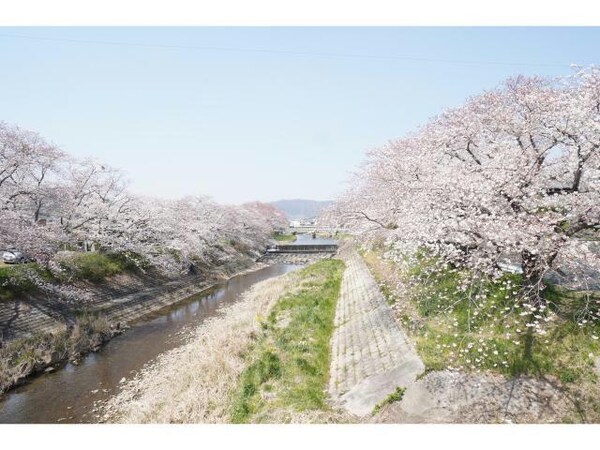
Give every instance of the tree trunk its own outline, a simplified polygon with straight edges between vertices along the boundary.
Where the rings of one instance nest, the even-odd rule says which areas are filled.
[[[523,280],[523,292],[525,296],[525,300],[530,302],[535,306],[539,306],[545,303],[541,293],[543,286],[543,274],[544,272],[542,262],[538,254],[534,254],[527,250],[523,250],[521,253],[522,260]]]
[[[555,256],[554,254],[550,259],[543,260],[538,254],[534,254],[527,250],[521,251],[523,275],[523,285],[522,289],[523,295],[523,301],[528,303],[538,308],[546,303],[542,293],[544,268],[548,266],[544,262],[551,262]],[[532,328],[527,328],[527,332],[523,338],[523,361],[528,367],[533,363],[533,349],[535,341],[535,335]],[[535,313],[531,312],[528,318],[528,322],[533,322]]]

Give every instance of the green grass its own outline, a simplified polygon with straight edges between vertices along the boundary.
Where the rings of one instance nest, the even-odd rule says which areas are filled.
[[[590,321],[581,327],[581,307],[585,300],[592,305],[597,304],[584,293],[562,291],[549,285],[544,292],[549,307],[540,317],[552,316],[552,321],[545,325],[546,335],[528,333],[526,325],[532,318],[519,304],[518,296],[521,280],[519,275],[507,274],[495,282],[484,278],[470,284],[468,293],[456,293],[459,282],[467,273],[449,268],[439,271],[432,270],[436,260],[421,255],[410,267],[402,269],[394,263],[376,258],[380,253],[366,252],[363,257],[380,284],[391,285],[390,279],[401,280],[405,287],[400,296],[391,289],[381,290],[391,303],[400,302],[403,311],[399,314],[401,323],[415,341],[418,352],[428,370],[440,370],[451,367],[467,371],[489,371],[511,376],[523,374],[535,376],[553,375],[564,383],[592,383],[598,379],[594,371],[594,359],[600,355],[600,343],[591,336],[600,336],[600,324]],[[598,310],[592,307],[589,316]],[[414,283],[408,284],[410,278]]]
[[[52,273],[48,268],[37,263],[33,263],[9,265],[5,264],[0,265],[0,301],[8,301],[30,295],[35,294],[38,290],[37,286],[33,283],[28,275],[32,275],[46,282],[53,283],[69,283],[75,281],[88,281],[96,283],[116,274],[125,272],[134,273],[138,271],[140,267],[146,267],[140,257],[134,254],[126,253],[105,253],[91,252],[85,253],[73,252],[58,261],[63,273]]]
[[[266,319],[261,323],[262,332],[246,356],[247,366],[241,375],[231,401],[231,422],[242,423],[268,421],[269,413],[281,409],[298,411],[315,410],[328,410],[325,389],[328,378],[330,357],[329,343],[334,327],[333,322],[336,304],[339,293],[344,265],[340,260],[323,260],[308,267],[299,272],[302,278],[296,290],[281,297]]]
[[[376,414],[385,406],[392,403],[401,401],[407,388],[401,387],[397,387],[395,391],[390,394],[383,400],[376,405],[372,411],[372,415]]]
[[[7,301],[34,293],[37,289],[36,287],[27,276],[28,271],[33,271],[35,275],[41,278],[45,281],[55,281],[50,272],[36,263],[22,264],[8,265],[6,264],[0,265],[0,301]]]
[[[121,253],[109,253],[87,252],[85,253],[72,253],[66,258],[60,260],[59,263],[64,272],[63,278],[70,280],[68,281],[81,280],[88,281],[96,283],[116,274],[120,273],[137,271],[137,265],[133,256]]]
[[[290,234],[277,234],[273,235],[273,240],[280,242],[292,242],[296,240],[297,239],[296,235]]]

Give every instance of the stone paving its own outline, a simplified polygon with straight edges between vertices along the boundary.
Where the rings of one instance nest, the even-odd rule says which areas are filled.
[[[424,370],[423,364],[404,333],[399,327],[376,282],[371,275],[365,263],[355,250],[348,245],[338,252],[346,265],[335,317],[335,330],[332,339],[332,360],[330,370],[329,392],[333,403],[356,415],[363,416],[371,413],[376,405],[383,400],[398,387],[405,387],[415,381],[417,375]]]

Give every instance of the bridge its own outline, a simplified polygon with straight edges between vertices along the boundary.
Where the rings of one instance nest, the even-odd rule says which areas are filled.
[[[338,245],[330,243],[322,244],[315,243],[317,244],[279,244],[272,246],[267,249],[267,254],[288,253],[336,253],[338,249]]]
[[[304,233],[321,232],[325,233],[326,232],[332,234],[340,230],[340,228],[312,225],[307,224],[301,225],[289,226],[287,232],[290,233],[296,232],[297,233]]]
[[[276,244],[268,247],[264,255],[259,258],[259,261],[273,263],[302,264],[308,264],[316,261],[320,259],[329,258],[333,257],[337,252],[339,244],[330,242],[323,243],[311,243],[289,244]]]

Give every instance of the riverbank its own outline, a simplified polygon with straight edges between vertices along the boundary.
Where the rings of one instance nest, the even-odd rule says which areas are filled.
[[[190,275],[179,279],[169,280],[154,277],[119,274],[96,285],[88,286],[87,291],[95,301],[82,305],[70,305],[47,298],[30,297],[20,300],[5,301],[1,305],[0,316],[3,320],[3,330],[9,331],[12,338],[0,347],[0,394],[26,382],[33,376],[46,371],[52,371],[70,361],[75,363],[85,354],[99,350],[103,344],[122,332],[132,323],[210,289],[217,283],[234,276],[260,269],[265,264],[255,263],[250,257],[244,257],[220,267],[209,276]]]
[[[522,333],[511,340],[506,339],[506,333],[514,327],[517,333],[527,329],[523,322],[523,312],[509,309],[508,292],[490,281],[477,297],[480,308],[469,318],[461,307],[447,308],[446,304],[458,301],[450,296],[457,278],[452,272],[415,279],[415,275],[427,269],[426,262],[421,261],[421,266],[401,265],[385,258],[380,247],[363,252],[362,256],[400,327],[404,330],[425,366],[425,372],[412,382],[402,384],[403,394],[398,400],[382,406],[369,422],[393,423],[598,423],[600,406],[596,361],[600,348],[593,336],[598,334],[596,328],[588,329],[575,323],[571,310],[572,293],[557,293],[549,286],[546,291],[554,296],[550,304],[552,319],[543,338],[536,337],[530,356],[525,353],[523,343],[527,337]],[[510,275],[512,283],[517,287],[520,282],[516,276]]]
[[[299,273],[300,279],[294,290],[285,292],[270,310],[267,317],[260,320],[261,331],[257,339],[253,341],[245,357],[246,367],[239,377],[232,395],[229,417],[232,423],[318,423],[342,420],[340,415],[330,407],[326,387],[329,379],[330,351],[330,342],[334,326],[334,319],[344,265],[340,259],[329,259],[308,266]]]
[[[335,304],[341,276],[340,261],[328,260],[255,285],[238,303],[222,311],[221,316],[204,323],[191,334],[187,344],[164,354],[135,377],[124,384],[120,392],[100,408],[103,422],[138,423],[225,423],[240,419],[236,412],[243,404],[250,407],[242,417],[246,421],[269,421],[265,413],[269,410],[272,421],[345,421],[339,414],[317,400],[316,409],[309,405],[297,405],[281,408],[282,404],[288,404],[289,380],[295,380],[298,387],[310,385],[309,391],[325,396],[328,373],[328,347],[333,318],[328,316]],[[281,348],[282,342],[312,349],[309,356],[299,357],[298,351],[288,352]],[[313,306],[322,298],[329,298],[320,314]],[[313,352],[312,344],[322,349],[324,343],[325,352]],[[305,360],[313,355],[320,360],[318,364]],[[297,311],[291,305],[305,305]],[[304,328],[301,333],[296,327],[302,323]],[[310,324],[323,325],[313,329]]]

